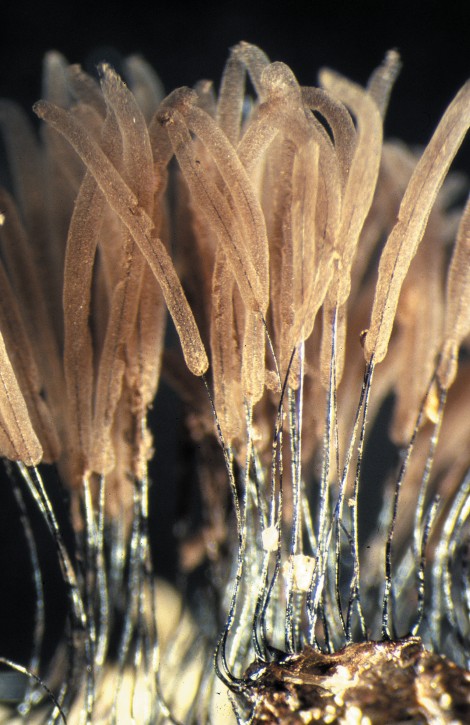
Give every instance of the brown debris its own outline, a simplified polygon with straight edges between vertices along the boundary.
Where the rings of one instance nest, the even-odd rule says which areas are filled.
[[[470,717],[470,674],[446,658],[428,651],[417,636],[394,642],[367,642],[350,645],[332,654],[324,654],[308,646],[301,652],[278,662],[265,665],[253,665],[246,673],[248,684],[244,693],[253,708],[251,722],[257,725],[264,722],[297,725],[312,723],[376,725],[411,721],[416,724],[435,723],[466,723]]]

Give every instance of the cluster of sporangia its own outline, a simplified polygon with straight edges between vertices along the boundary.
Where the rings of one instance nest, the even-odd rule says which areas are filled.
[[[460,665],[467,665],[469,585],[464,571],[457,605],[450,563],[466,533],[468,486],[459,487],[468,466],[470,367],[457,361],[470,333],[470,203],[457,213],[451,207],[465,186],[460,177],[446,175],[470,124],[470,82],[456,95],[419,158],[399,142],[383,142],[381,125],[400,60],[391,51],[364,88],[327,69],[319,73],[320,87],[302,87],[284,63],[271,63],[259,49],[243,42],[231,51],[218,95],[208,80],[161,98],[158,81],[142,59],[132,58],[123,63],[127,84],[107,65],[101,66],[99,83],[53,52],[45,61],[44,99],[33,108],[44,123],[39,144],[24,114],[13,103],[1,102],[0,119],[14,195],[0,191],[0,453],[29,467],[55,462],[63,485],[71,491],[74,528],[88,531],[88,546],[101,547],[100,533],[120,518],[131,541],[131,568],[139,556],[136,516],[145,516],[146,502],[135,498],[154,445],[145,419],[157,389],[162,365],[188,404],[188,427],[203,452],[214,435],[222,446],[224,469],[214,457],[200,460],[204,530],[182,545],[182,566],[189,569],[208,556],[216,563],[223,548],[232,550],[229,576],[218,573],[222,611],[213,612],[214,621],[229,614],[216,654],[216,672],[235,694],[234,707],[248,722],[464,722],[470,715],[470,684],[464,671],[424,649],[417,636],[400,641],[398,635],[426,633],[426,643],[437,650],[458,641]],[[387,509],[378,542],[372,539],[366,566],[359,556],[358,493],[366,427],[391,393],[395,399],[389,436],[403,451],[399,485],[383,488],[397,510]],[[97,568],[102,595],[98,613],[75,602],[75,614],[86,632],[83,658],[90,673],[55,694],[65,715],[86,689],[83,711],[93,723],[107,661],[107,637],[95,632],[110,627],[102,605],[106,598],[106,570]],[[168,686],[168,705],[181,717],[203,722],[212,706],[207,692],[217,691],[211,666],[205,666],[191,707],[176,686]],[[151,722],[171,717],[158,689],[138,719]],[[173,349],[163,354],[167,309],[179,338],[186,367]],[[135,676],[150,679],[158,658],[142,645],[143,659],[134,658]],[[435,587],[431,596],[423,583],[428,567]],[[256,97],[245,95],[247,73]],[[137,616],[129,604],[128,631]],[[391,537],[396,548],[392,577]],[[437,492],[448,497],[438,508]]]

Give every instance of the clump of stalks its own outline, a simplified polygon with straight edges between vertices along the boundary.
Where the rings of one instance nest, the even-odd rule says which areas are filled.
[[[159,81],[141,58],[128,58],[123,68],[127,86],[109,65],[99,67],[99,83],[54,52],[45,58],[44,99],[33,107],[42,122],[40,143],[23,112],[7,100],[0,104],[0,121],[14,194],[0,191],[0,452],[6,458],[19,503],[32,496],[55,542],[69,601],[66,633],[50,663],[40,659],[44,625],[44,598],[33,533],[26,527],[37,590],[36,631],[30,663],[0,662],[28,675],[28,685],[16,709],[18,719],[54,722],[315,722],[465,722],[470,716],[469,452],[470,203],[458,206],[467,186],[459,175],[447,173],[470,124],[470,82],[453,99],[424,151],[417,154],[398,141],[383,141],[383,118],[401,61],[392,50],[364,88],[328,69],[319,72],[320,87],[303,87],[284,63],[272,62],[256,47],[242,42],[231,51],[217,95],[209,80],[162,97]],[[146,416],[163,374],[182,395],[200,483],[201,529],[180,541],[180,570],[184,575],[204,563],[216,594],[200,593],[196,614],[153,578],[149,544],[147,463],[154,447]],[[41,463],[55,464],[63,487],[69,492],[75,546],[67,548],[44,482]],[[372,445],[385,445],[388,436],[396,448],[397,472],[383,466],[365,474]],[[164,344],[167,310],[182,349]],[[384,409],[390,411],[387,431],[375,434]],[[371,495],[383,502],[380,512],[366,507]],[[166,624],[165,611],[182,621]],[[166,628],[162,646],[156,625]]]

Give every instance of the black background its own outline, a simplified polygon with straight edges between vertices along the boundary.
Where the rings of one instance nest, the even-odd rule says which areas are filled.
[[[289,64],[303,84],[314,83],[319,66],[328,65],[364,83],[372,69],[380,63],[387,49],[394,47],[401,51],[404,67],[393,94],[386,128],[387,132],[414,143],[427,141],[438,119],[452,96],[470,74],[470,4],[469,0],[367,1],[341,0],[294,2],[196,2],[150,2],[145,8],[140,2],[49,3],[3,0],[0,5],[0,95],[18,98],[29,108],[40,95],[40,69],[44,53],[51,48],[61,51],[71,61],[90,65],[106,56],[112,60],[111,48],[124,54],[139,52],[156,68],[168,91],[179,85],[191,85],[202,77],[218,82],[229,48],[241,39],[260,45],[272,60],[282,60]]]
[[[393,93],[386,125],[386,134],[400,137],[412,144],[426,142],[449,101],[470,74],[470,1],[450,2],[360,2],[332,0],[328,2],[229,2],[211,3],[151,2],[145,9],[140,3],[30,3],[1,0],[0,5],[0,95],[17,99],[27,109],[40,97],[41,61],[48,49],[60,50],[71,62],[81,62],[88,70],[101,59],[113,60],[117,54],[141,53],[156,69],[168,91],[179,85],[191,85],[201,78],[209,78],[218,83],[229,48],[241,39],[257,44],[274,60],[282,60],[290,65],[302,84],[314,84],[318,68],[328,65],[363,83],[382,59],[387,49],[394,47],[400,51],[404,66]],[[0,655],[20,657],[28,651],[32,608],[29,565],[18,515],[11,493],[5,488],[0,494]],[[159,525],[158,544],[162,573],[168,573],[174,560],[174,553],[163,547],[171,528],[171,514],[175,499],[170,496]],[[174,491],[174,467],[166,457],[162,457],[159,470],[167,491]],[[457,167],[470,169],[469,142],[457,158]],[[63,601],[63,591],[55,578],[49,586],[49,598]],[[54,500],[60,505],[61,492],[57,489]],[[167,403],[170,417],[175,409],[172,403]],[[45,556],[54,557],[53,547]],[[164,412],[159,421],[169,420]],[[167,452],[169,443],[159,447]]]

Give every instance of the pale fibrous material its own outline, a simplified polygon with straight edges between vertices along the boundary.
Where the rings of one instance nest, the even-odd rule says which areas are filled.
[[[68,594],[68,626],[52,660],[43,662],[44,591],[33,532],[27,529],[37,601],[30,661],[17,663],[0,654],[0,662],[24,675],[24,693],[5,715],[8,721],[89,723],[230,722],[386,722],[387,684],[398,674],[414,692],[399,705],[400,718],[421,722],[470,721],[469,445],[470,439],[470,206],[467,180],[450,169],[470,125],[470,81],[450,103],[427,146],[419,153],[383,136],[383,119],[401,63],[397,51],[389,51],[364,88],[333,70],[321,69],[318,86],[301,86],[292,70],[244,41],[232,49],[217,93],[210,80],[164,95],[159,79],[141,57],[123,60],[123,79],[107,63],[99,66],[96,80],[54,51],[44,60],[44,98],[33,107],[42,124],[38,138],[27,115],[12,102],[0,101],[0,125],[12,188],[0,190],[0,446],[18,502],[31,494],[54,541]],[[192,572],[205,571],[204,583],[170,593],[152,574],[147,464],[160,444],[146,419],[163,378],[180,394],[195,468],[182,490],[200,509],[186,520],[173,522],[180,549],[175,581],[199,582]],[[54,465],[68,496],[76,550],[66,546],[40,462]],[[174,481],[156,480],[157,500]],[[378,677],[366,673],[368,656],[375,658]]]

